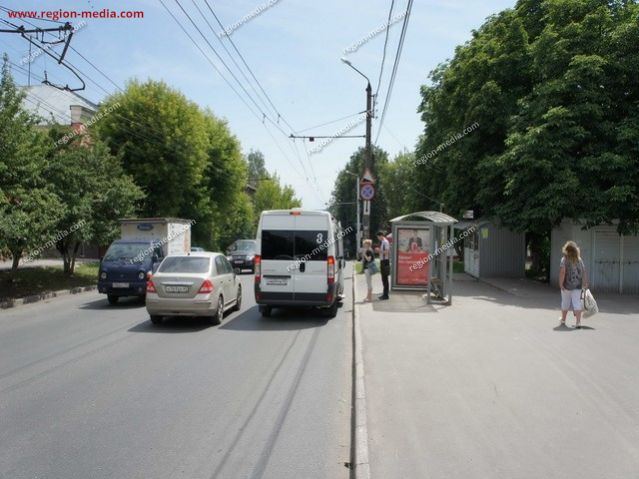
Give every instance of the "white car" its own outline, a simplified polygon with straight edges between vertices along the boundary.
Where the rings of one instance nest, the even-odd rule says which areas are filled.
[[[269,317],[273,308],[280,308],[306,306],[321,308],[327,316],[334,317],[344,291],[344,274],[343,232],[340,223],[327,211],[309,211],[296,208],[289,210],[275,210],[262,212],[258,228],[255,262],[255,298],[263,316]]]
[[[178,255],[168,256],[163,260],[155,274],[150,277],[147,283],[146,308],[153,324],[159,324],[166,316],[196,316],[208,318],[211,324],[220,324],[227,309],[239,310],[241,306],[242,292],[240,281],[231,265],[222,253],[198,252],[187,255]]]

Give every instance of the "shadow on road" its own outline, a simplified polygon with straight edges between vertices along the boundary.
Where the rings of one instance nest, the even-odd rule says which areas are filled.
[[[130,309],[141,308],[145,306],[145,302],[136,297],[125,297],[120,299],[116,305],[110,305],[107,300],[106,296],[104,296],[103,299],[99,299],[82,304],[79,309],[88,310],[125,309]]]
[[[160,325],[154,325],[149,319],[132,327],[128,330],[129,332],[146,333],[189,333],[201,331],[213,327],[210,323],[208,323],[206,318],[198,317],[166,317]]]
[[[261,317],[257,305],[239,313],[227,313],[223,322],[218,328],[222,330],[237,331],[282,331],[299,330],[320,327],[328,323],[329,318],[323,317],[321,311],[309,309],[274,309],[270,318]],[[130,328],[128,332],[149,333],[182,333],[197,332],[213,327],[205,317],[167,317],[158,325],[154,325],[149,319]]]
[[[582,330],[596,330],[595,328],[588,326],[582,325],[580,329],[576,329],[575,327],[570,327],[565,324],[561,324],[553,328],[554,331],[563,332],[570,332]]]
[[[308,309],[273,309],[272,316],[268,318],[262,317],[256,305],[237,316],[229,318],[229,322],[223,322],[219,329],[237,331],[278,331],[297,330],[314,328],[323,326],[328,323],[329,318],[322,316],[322,312],[318,310]]]

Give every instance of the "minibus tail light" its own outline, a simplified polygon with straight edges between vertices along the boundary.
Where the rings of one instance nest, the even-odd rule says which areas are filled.
[[[261,281],[261,255],[255,255],[254,261],[254,265],[255,283],[259,285]]]
[[[334,284],[335,280],[335,257],[333,256],[328,256],[327,261],[327,283],[330,285]]]

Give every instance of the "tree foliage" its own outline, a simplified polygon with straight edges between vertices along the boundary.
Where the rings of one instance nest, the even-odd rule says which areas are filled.
[[[140,188],[134,183],[132,178],[124,173],[120,159],[112,155],[104,143],[85,135],[76,137],[70,142],[51,151],[47,166],[43,172],[51,186],[52,190],[61,202],[58,219],[55,224],[55,246],[63,258],[64,272],[71,275],[74,271],[76,256],[82,243],[107,244],[116,238],[120,232],[119,219],[134,215],[138,202],[145,196]],[[56,143],[64,132],[65,128],[52,128],[49,133],[52,145]]]
[[[12,271],[16,270],[22,255],[46,242],[59,216],[60,202],[50,187],[42,173],[47,166],[46,153],[50,146],[44,133],[35,128],[38,119],[23,109],[22,104],[24,94],[18,91],[9,70],[8,57],[4,56],[0,86],[0,248],[10,252],[13,259]]]
[[[289,209],[301,206],[301,201],[295,197],[295,191],[288,185],[281,185],[278,176],[273,174],[264,178],[258,183],[257,190],[253,199],[255,211],[258,215],[263,211],[277,209]]]
[[[480,214],[496,217],[513,229],[543,234],[565,218],[584,221],[588,226],[619,219],[619,232],[637,231],[639,224],[639,88],[636,79],[639,74],[639,52],[636,47],[639,36],[639,8],[635,1],[613,0],[520,0],[515,7],[490,18],[465,45],[458,47],[453,59],[437,68],[431,75],[431,85],[422,87],[421,114],[426,126],[417,149],[418,160],[436,149],[437,154],[416,169],[416,175],[426,194],[443,200],[446,211],[456,215],[466,209],[474,209]],[[437,149],[450,136],[461,132],[476,121],[479,128],[443,149]]]
[[[362,146],[353,154],[344,168],[338,173],[332,195],[329,209],[340,222],[345,229],[350,227],[352,232],[357,232],[356,215],[357,207],[355,203],[356,199],[356,178],[353,174],[362,176],[365,163],[365,150]],[[388,163],[388,154],[380,148],[373,146],[374,165],[371,172],[376,181],[375,185],[376,191],[375,196],[371,203],[370,232],[372,236],[380,229],[388,230],[388,210],[385,193],[386,183],[383,174]],[[353,254],[356,250],[356,235],[352,234],[344,238],[345,245]],[[361,209],[360,216],[363,225],[363,213]]]
[[[192,231],[194,243],[212,249],[219,249],[228,238],[244,232],[252,217],[244,197],[247,178],[247,165],[241,156],[239,142],[230,132],[226,123],[209,111],[205,111],[162,82],[148,81],[144,83],[132,81],[124,92],[112,96],[101,106],[104,112],[111,110],[97,125],[100,136],[109,146],[112,152],[122,157],[124,168],[147,195],[140,214],[151,216],[176,216],[196,220]],[[241,222],[233,214],[247,214]]]

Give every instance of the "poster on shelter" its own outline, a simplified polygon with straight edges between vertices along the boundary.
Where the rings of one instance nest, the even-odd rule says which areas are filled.
[[[428,258],[431,250],[430,239],[430,229],[415,229],[399,228],[397,232],[396,246],[397,274],[396,279],[397,285],[416,286],[426,286],[428,282],[428,273],[429,269]]]

